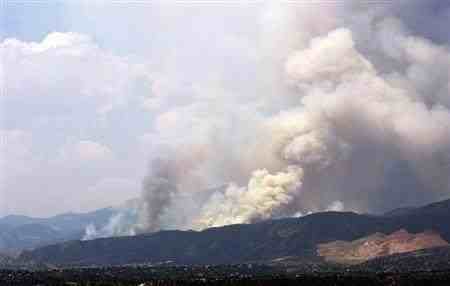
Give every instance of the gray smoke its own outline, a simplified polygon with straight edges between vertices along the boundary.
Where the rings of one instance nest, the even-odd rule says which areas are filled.
[[[142,206],[141,214],[142,224],[140,225],[144,230],[151,231],[157,230],[160,226],[160,216],[170,204],[172,196],[177,192],[177,177],[176,170],[174,170],[174,163],[167,160],[159,159],[155,159],[151,165],[151,171],[143,181],[143,187],[142,198],[144,202]]]
[[[222,85],[195,87],[189,103],[171,108],[157,117],[153,141],[155,154],[164,154],[166,159],[153,164],[144,183],[139,224],[143,231],[153,231],[163,228],[201,228],[236,223],[247,223],[265,219],[290,216],[330,209],[339,210],[344,209],[365,212],[382,212],[395,207],[420,204],[447,197],[450,193],[450,42],[447,31],[450,7],[441,1],[398,1],[394,3],[368,4],[353,2],[321,5],[307,4],[270,4],[261,9],[260,29],[255,37],[254,69],[260,75],[255,81],[243,83],[248,94],[236,93]],[[188,71],[190,66],[179,66]]]

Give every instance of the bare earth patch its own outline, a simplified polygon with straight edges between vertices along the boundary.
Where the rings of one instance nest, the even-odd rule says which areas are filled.
[[[324,258],[326,261],[347,264],[356,264],[364,262],[373,258],[423,249],[441,246],[449,246],[448,242],[443,239],[438,233],[431,231],[427,231],[420,233],[414,234],[402,229],[388,235],[381,233],[375,233],[369,236],[349,242],[345,241],[336,241],[328,243],[319,244],[317,248],[318,255]]]

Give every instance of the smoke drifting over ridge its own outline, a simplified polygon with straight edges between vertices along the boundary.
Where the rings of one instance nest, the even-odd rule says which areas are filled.
[[[138,223],[128,225],[139,232],[170,228],[198,229],[235,223],[245,223],[330,209],[345,209],[366,212],[382,212],[395,207],[418,204],[446,197],[450,194],[450,59],[449,40],[437,31],[414,25],[414,17],[427,15],[435,28],[445,23],[449,8],[442,7],[443,15],[420,13],[422,2],[401,1],[395,4],[345,4],[267,6],[261,22],[261,72],[271,78],[273,89],[261,91],[262,82],[254,82],[254,95],[243,98],[231,95],[226,88],[197,91],[214,99],[204,100],[204,96],[194,96],[189,104],[175,107],[157,117],[154,136],[155,148],[164,159],[151,164],[149,175],[144,179]]]

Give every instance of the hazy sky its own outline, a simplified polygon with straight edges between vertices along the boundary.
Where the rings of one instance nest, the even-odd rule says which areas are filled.
[[[168,139],[158,137],[159,126],[169,126],[179,118],[172,108],[184,111],[190,102],[202,100],[208,106],[219,106],[217,112],[229,112],[224,106],[251,101],[253,106],[267,94],[276,92],[290,92],[280,87],[276,63],[289,55],[298,35],[285,28],[292,15],[280,13],[278,5],[260,2],[224,2],[217,4],[206,4],[195,1],[171,3],[135,1],[117,2],[101,1],[23,1],[2,0],[0,19],[0,56],[1,118],[0,133],[2,140],[0,158],[0,215],[19,214],[46,216],[68,211],[86,211],[119,203],[139,195],[142,181],[148,166],[149,157],[161,149],[154,147],[165,140],[181,140],[188,135],[191,122],[174,124],[186,128],[174,130]],[[449,46],[450,8],[446,1],[400,1],[400,5],[389,7],[413,33],[440,45]],[[258,111],[270,113],[279,106],[289,104],[289,99],[279,100],[275,97]],[[316,7],[326,27],[328,9],[326,5]],[[228,98],[219,102],[216,98]]]
[[[2,137],[0,199],[0,215],[14,213],[44,216],[67,211],[85,211],[120,203],[139,194],[143,175],[146,171],[154,118],[173,104],[183,104],[183,97],[191,96],[193,89],[217,81],[235,82],[229,89],[242,88],[234,80],[245,81],[254,76],[251,71],[240,68],[250,66],[254,56],[248,37],[259,27],[257,17],[262,5],[216,5],[184,4],[162,5],[136,1],[125,4],[99,1],[48,1],[2,1],[1,40],[2,75],[1,132]],[[223,69],[233,69],[237,73],[223,73]],[[177,94],[169,100],[163,98],[167,94]],[[190,67],[179,70],[177,66]]]

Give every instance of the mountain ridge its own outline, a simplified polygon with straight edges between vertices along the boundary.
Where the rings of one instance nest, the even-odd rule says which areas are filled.
[[[107,224],[112,216],[117,212],[114,208],[110,207],[84,213],[65,213],[46,218],[37,218],[20,215],[10,215],[0,218],[0,252],[13,255],[25,249],[30,249],[41,246],[68,240],[81,239],[84,234],[86,226],[90,224],[100,227]]]
[[[378,232],[386,234],[392,233],[402,228],[412,233],[416,233],[431,230],[437,232],[445,241],[450,241],[450,225],[446,222],[450,216],[450,199],[418,208],[396,216],[379,216],[346,212],[330,212],[316,213],[298,218],[289,218],[265,221],[253,224],[243,224],[218,227],[197,231],[166,230],[154,233],[125,237],[104,238],[88,241],[74,241],[48,246],[25,252],[19,257],[24,261],[32,261],[57,265],[72,266],[95,265],[118,265],[138,263],[157,263],[168,261],[178,264],[223,264],[240,263],[250,261],[267,261],[282,257],[295,256],[305,259],[317,259],[317,244],[340,240],[351,241]]]

